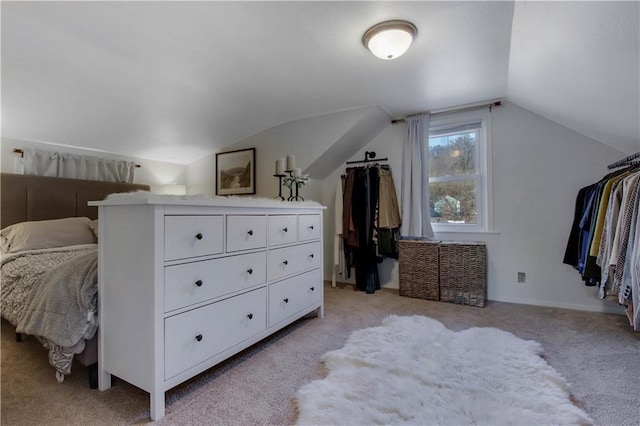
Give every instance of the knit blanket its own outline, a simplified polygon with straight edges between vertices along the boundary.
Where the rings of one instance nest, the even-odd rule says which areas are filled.
[[[95,318],[97,295],[97,252],[90,252],[76,257],[60,265],[44,274],[27,299],[23,315],[17,326],[17,332],[44,337],[56,344],[68,348],[74,348],[81,340],[92,337],[97,329],[97,324]]]
[[[74,354],[81,353],[85,346],[85,339],[90,339],[97,330],[96,306],[97,302],[97,248],[84,246],[68,249],[46,250],[22,253],[4,258],[2,262],[2,294],[0,300],[2,316],[15,325],[17,332],[36,336],[49,351],[49,361],[55,368],[58,381],[62,381],[65,375],[69,374]]]

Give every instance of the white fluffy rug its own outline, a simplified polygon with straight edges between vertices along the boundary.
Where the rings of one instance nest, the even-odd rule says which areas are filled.
[[[458,332],[451,331],[438,321],[422,316],[390,316],[383,321],[382,326],[358,330],[350,336],[343,348],[325,354],[322,359],[328,371],[328,377],[307,384],[298,391],[299,424],[339,425],[343,424],[480,425],[534,425],[589,424],[593,423],[586,413],[572,404],[569,397],[569,385],[540,355],[543,349],[539,343],[520,339],[510,333],[494,328],[473,328]]]

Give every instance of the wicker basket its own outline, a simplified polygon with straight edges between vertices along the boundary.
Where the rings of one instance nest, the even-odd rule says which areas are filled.
[[[483,307],[486,302],[486,245],[482,242],[447,242],[440,243],[440,300],[448,302]]]
[[[439,268],[438,264],[439,258],[439,241],[425,240],[401,240],[399,243],[399,295],[404,296],[432,300],[439,300]]]

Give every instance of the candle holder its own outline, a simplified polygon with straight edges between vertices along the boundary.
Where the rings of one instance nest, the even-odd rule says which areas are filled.
[[[287,175],[281,174],[274,174],[273,176],[278,178],[279,182],[278,186],[279,188],[279,194],[273,199],[279,199],[283,201],[285,201],[285,199],[282,195],[282,179]]]
[[[293,199],[293,185],[292,185],[290,186],[289,187],[290,193],[288,199],[287,197],[287,201],[292,201]],[[293,170],[284,170],[286,171],[284,172],[289,174],[288,178],[293,178]]]
[[[288,187],[290,192],[289,196],[286,201],[304,201],[304,198],[299,195],[299,187],[303,186],[309,182],[308,175],[304,175],[300,174],[295,176],[293,170],[288,170],[285,172],[289,174],[284,176],[284,186]],[[294,193],[294,185],[295,187],[295,196]]]
[[[295,197],[291,197],[291,201],[304,201],[304,199],[303,197],[298,195],[299,187],[301,186],[301,182],[297,182],[296,180],[295,187],[296,187],[295,192]]]

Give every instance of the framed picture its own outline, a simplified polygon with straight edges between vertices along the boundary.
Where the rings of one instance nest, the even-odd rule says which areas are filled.
[[[216,154],[216,195],[244,195],[256,193],[255,178],[255,148],[250,148],[241,150],[219,153]]]

